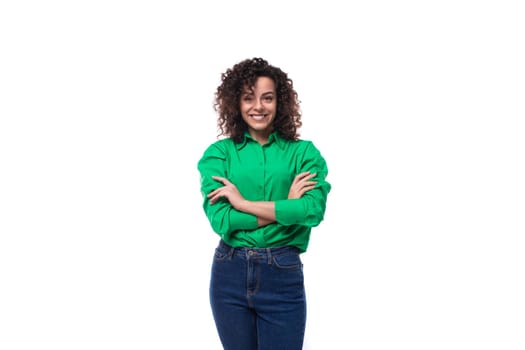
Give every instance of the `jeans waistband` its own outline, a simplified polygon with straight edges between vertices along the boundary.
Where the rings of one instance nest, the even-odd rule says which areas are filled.
[[[300,250],[294,246],[286,246],[267,248],[238,247],[235,248],[229,245],[221,239],[219,243],[219,248],[224,251],[228,252],[229,256],[235,255],[248,257],[253,258],[261,258],[271,260],[271,257],[274,256],[283,255],[292,253],[299,254]]]

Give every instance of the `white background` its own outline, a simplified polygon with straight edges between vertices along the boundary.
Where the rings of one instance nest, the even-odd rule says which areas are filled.
[[[303,255],[309,310],[305,349],[417,349],[525,349],[524,178],[525,14],[516,1],[357,1],[353,2],[317,1],[103,1],[2,1],[0,9],[0,346],[1,350],[30,349],[156,349],[220,349],[208,301],[209,268],[217,239],[202,211],[196,162],[217,134],[212,99],[222,71],[243,59],[260,56],[289,73],[302,101],[303,119],[302,138],[313,140],[328,161],[332,186],[324,222],[313,231],[308,252]]]

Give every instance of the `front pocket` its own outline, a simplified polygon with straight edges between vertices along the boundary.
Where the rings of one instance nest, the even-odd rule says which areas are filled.
[[[227,253],[223,251],[216,247],[214,255],[214,260],[217,261],[222,261],[226,259],[228,255]]]
[[[299,269],[303,267],[299,254],[294,253],[292,254],[276,255],[272,256],[273,260],[273,264],[278,268],[283,269]]]

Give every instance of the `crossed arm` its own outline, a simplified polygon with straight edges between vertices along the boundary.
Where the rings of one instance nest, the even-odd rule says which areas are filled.
[[[221,182],[224,186],[217,189],[208,194],[207,197],[212,205],[221,197],[226,198],[235,209],[245,213],[251,214],[257,216],[257,223],[259,227],[267,225],[276,221],[275,206],[275,202],[271,201],[249,201],[244,198],[238,190],[236,186],[227,179],[219,176],[211,176],[214,180]],[[295,199],[300,198],[308,191],[314,188],[317,182],[310,180],[317,174],[308,172],[303,172],[296,176],[289,190],[288,199]]]

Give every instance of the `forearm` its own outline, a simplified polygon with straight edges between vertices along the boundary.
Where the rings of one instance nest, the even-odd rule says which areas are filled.
[[[260,218],[262,217],[257,217],[257,223],[258,227],[262,227],[270,224],[275,222],[275,220],[273,221],[266,219]]]
[[[248,213],[256,216],[261,227],[262,226],[276,221],[275,208],[275,202],[271,201],[254,201],[242,200],[236,207],[236,209],[242,212]]]
[[[228,203],[217,203],[214,205],[210,205],[208,201],[204,201],[204,210],[214,231],[220,235],[228,235],[237,230],[249,230],[254,229],[260,226],[259,220],[256,216],[236,210]]]

